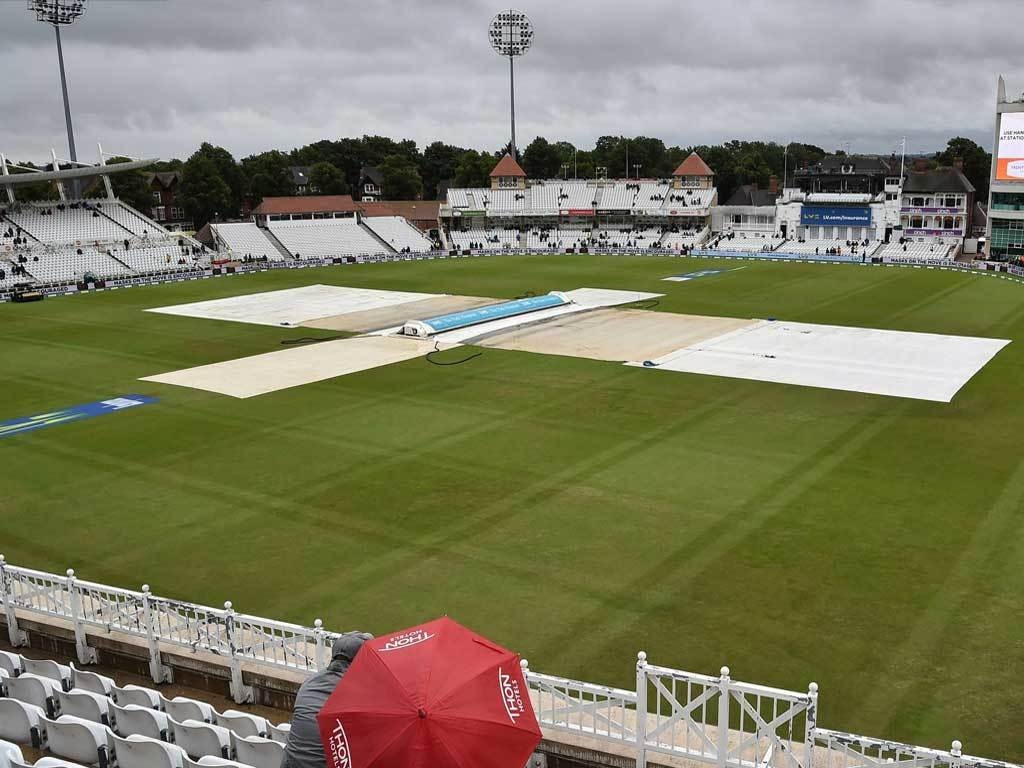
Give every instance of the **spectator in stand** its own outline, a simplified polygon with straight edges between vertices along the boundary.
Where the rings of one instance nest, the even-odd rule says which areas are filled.
[[[326,761],[316,717],[343,677],[363,644],[374,637],[368,633],[353,632],[342,635],[335,640],[332,649],[332,661],[325,670],[306,680],[296,695],[290,730],[281,768],[324,768]]]

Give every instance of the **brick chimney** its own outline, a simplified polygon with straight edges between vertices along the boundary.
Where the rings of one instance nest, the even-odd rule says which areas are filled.
[[[964,167],[964,163],[962,157],[956,157],[953,161],[953,167],[958,170],[962,172]]]
[[[772,194],[778,194],[779,190],[779,178],[775,175],[771,175],[769,181],[769,192]]]
[[[928,170],[929,164],[927,158],[917,158],[914,162],[914,170],[917,172],[924,172]]]

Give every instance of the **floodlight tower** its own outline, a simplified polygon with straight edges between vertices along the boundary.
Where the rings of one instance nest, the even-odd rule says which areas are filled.
[[[515,114],[514,59],[523,55],[532,47],[534,32],[532,22],[525,14],[518,10],[510,9],[494,15],[489,27],[489,37],[492,48],[500,55],[509,58],[510,74],[511,139],[511,156],[516,159]]]
[[[76,150],[74,138],[61,40],[60,30],[61,26],[67,26],[73,23],[85,13],[87,0],[27,0],[27,6],[28,10],[35,13],[38,21],[44,22],[52,25],[55,31],[64,107],[70,156],[71,160],[77,162]]]

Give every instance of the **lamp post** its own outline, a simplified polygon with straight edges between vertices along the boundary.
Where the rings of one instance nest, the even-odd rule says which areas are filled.
[[[784,149],[784,171],[783,190],[785,190],[787,186],[788,176],[788,151],[791,144],[787,144]]]
[[[515,58],[523,55],[532,47],[534,32],[532,23],[524,13],[513,8],[494,15],[489,27],[489,37],[490,43],[495,52],[509,60],[510,86],[511,138],[510,148],[513,159],[517,158],[515,127],[515,105],[514,62]]]
[[[69,26],[85,13],[87,0],[27,0],[27,9],[36,14],[37,20],[53,25],[55,33],[64,109],[70,157],[71,162],[77,162],[77,157],[67,85],[60,30],[61,26]],[[78,196],[78,181],[72,181],[73,198]]]
[[[643,164],[635,163],[633,164],[634,174],[637,181],[640,177],[639,172]]]

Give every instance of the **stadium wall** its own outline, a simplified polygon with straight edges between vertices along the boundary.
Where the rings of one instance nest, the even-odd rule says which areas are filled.
[[[96,283],[51,285],[39,288],[47,297],[54,297],[164,283],[191,281],[280,269],[302,269],[341,265],[495,256],[538,255],[534,249],[512,249],[463,251],[452,250],[413,254],[381,254],[368,256],[282,262],[239,263],[235,265],[159,275],[141,276],[103,280]],[[846,262],[846,259],[830,260],[822,256],[802,254],[788,254],[784,252],[744,253],[697,247],[682,253],[676,250],[633,248],[604,249],[592,248],[578,252],[582,254],[635,256],[645,255],[684,258],[710,258],[799,262],[820,264]],[[1013,264],[984,262],[960,262],[944,260],[918,260],[889,257],[867,263],[963,271],[1008,279],[1017,282],[1024,282],[1024,269]],[[13,290],[0,291],[0,303],[10,302],[13,297]],[[558,251],[544,252],[552,255],[577,252],[569,248],[566,252]]]

